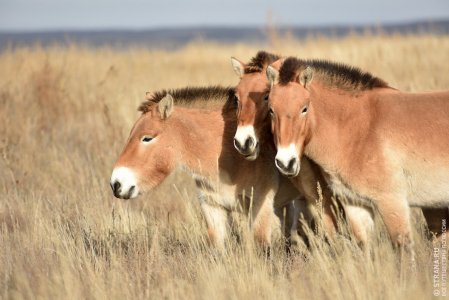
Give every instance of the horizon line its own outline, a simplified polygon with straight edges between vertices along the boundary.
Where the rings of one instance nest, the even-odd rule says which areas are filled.
[[[0,34],[22,34],[45,33],[81,32],[116,32],[120,31],[125,32],[139,32],[148,31],[171,30],[213,29],[263,29],[270,28],[282,30],[296,28],[312,29],[327,28],[379,28],[393,26],[397,26],[419,24],[427,24],[449,22],[449,17],[445,18],[418,18],[405,21],[391,21],[362,23],[358,22],[350,23],[343,23],[306,24],[284,24],[280,23],[276,24],[255,24],[251,25],[247,24],[238,25],[230,24],[213,24],[181,25],[169,25],[157,26],[139,27],[127,26],[117,27],[113,26],[109,27],[102,27],[78,28],[74,27],[58,28],[21,29],[18,28],[5,30],[0,28]]]

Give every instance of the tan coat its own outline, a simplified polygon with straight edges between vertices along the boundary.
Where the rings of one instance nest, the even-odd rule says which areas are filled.
[[[117,161],[111,179],[111,185],[116,196],[122,198],[132,198],[159,185],[177,166],[191,173],[196,182],[201,205],[208,227],[208,234],[213,244],[220,248],[224,248],[224,242],[228,231],[229,211],[237,211],[250,212],[252,230],[257,241],[264,246],[269,246],[271,242],[271,230],[273,211],[273,203],[278,187],[278,179],[272,158],[275,152],[274,148],[264,154],[255,162],[246,160],[234,150],[233,137],[236,129],[235,102],[230,89],[217,87],[189,88],[153,94],[149,100],[140,107],[143,113],[134,125],[124,149]],[[280,202],[284,196],[290,200],[298,196],[296,192],[293,196],[287,194],[277,198]]]
[[[383,81],[357,69],[322,61],[305,61],[289,58],[284,63],[278,76],[275,70],[269,69],[269,77],[276,83],[271,90],[269,102],[272,112],[272,125],[279,156],[279,149],[292,149],[289,154],[292,160],[297,160],[304,154],[319,164],[326,172],[331,189],[336,193],[361,202],[374,203],[379,210],[393,241],[400,244],[408,245],[412,243],[409,206],[432,207],[447,207],[449,203],[449,136],[447,132],[449,125],[449,92],[413,93],[406,93],[390,88]],[[300,169],[291,168],[293,173]]]
[[[238,101],[237,117],[238,121],[237,131],[234,137],[236,149],[246,158],[252,160],[257,159],[258,155],[274,147],[268,110],[268,98],[270,86],[265,73],[268,65],[280,67],[281,61],[278,56],[261,51],[246,64],[234,58],[231,59],[233,67],[240,80],[235,90]],[[316,210],[317,202],[322,196],[323,219],[326,232],[332,234],[336,232],[338,223],[333,212],[343,209],[342,203],[338,203],[336,208],[332,204],[332,193],[325,180],[325,176],[321,167],[304,156],[301,160],[302,172],[296,177],[288,179],[284,176],[280,176],[280,180],[284,182],[285,186],[293,185],[303,194],[312,213],[308,212],[308,216],[322,209]],[[356,237],[359,241],[366,243],[369,235],[374,225],[370,212],[362,208],[352,207],[340,213],[346,215]],[[317,184],[320,184],[322,195],[318,194]],[[272,158],[274,162],[275,157],[274,152]]]

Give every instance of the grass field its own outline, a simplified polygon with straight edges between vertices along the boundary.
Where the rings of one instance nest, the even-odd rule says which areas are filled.
[[[112,167],[138,114],[136,109],[147,91],[195,85],[235,85],[238,79],[231,70],[230,55],[246,61],[261,48],[244,44],[228,45],[196,42],[173,52],[139,49],[124,51],[109,49],[91,49],[80,46],[42,48],[36,47],[16,49],[0,53],[0,298],[15,299],[49,298],[54,299],[133,299],[152,298],[247,299],[424,299],[433,297],[433,282],[432,243],[425,239],[421,213],[417,211],[414,215],[417,263],[417,273],[411,273],[408,264],[400,264],[399,255],[393,250],[380,221],[376,235],[367,255],[346,239],[338,239],[330,247],[316,238],[312,252],[287,257],[281,249],[280,241],[275,242],[272,258],[267,259],[257,253],[246,227],[242,225],[240,242],[230,240],[227,255],[217,256],[208,245],[205,223],[199,210],[192,181],[182,172],[175,173],[158,189],[137,199],[126,202],[113,197],[109,184]],[[384,36],[366,35],[338,39],[315,38],[300,42],[289,39],[275,39],[263,49],[287,55],[330,59],[358,66],[384,79],[394,87],[407,91],[449,89],[449,36]]]

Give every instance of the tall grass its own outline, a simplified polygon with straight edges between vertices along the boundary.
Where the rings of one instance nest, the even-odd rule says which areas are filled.
[[[422,217],[418,211],[414,216],[417,258],[417,272],[413,273],[391,246],[380,221],[373,243],[364,252],[348,239],[339,238],[331,246],[316,238],[311,249],[288,257],[283,251],[279,240],[275,240],[273,255],[269,259],[257,253],[243,217],[240,232],[241,240],[230,239],[226,255],[218,255],[208,245],[204,221],[195,198],[195,189],[190,177],[177,171],[158,189],[136,200],[124,201],[113,198],[109,185],[111,169],[138,114],[136,110],[146,91],[195,85],[233,85],[238,83],[230,65],[230,55],[246,61],[260,48],[241,44],[229,45],[197,42],[172,52],[135,49],[120,51],[106,48],[92,49],[74,45],[67,48],[21,48],[0,53],[0,298],[47,298],[62,299],[97,298],[101,299],[170,298],[231,299],[235,298],[392,299],[402,298],[419,299],[430,298],[432,294],[432,244],[424,236]],[[393,86],[406,91],[449,89],[449,36],[353,36],[340,40],[316,38],[303,42],[281,39],[266,49],[286,55],[325,58],[348,63],[370,71],[389,82]]]

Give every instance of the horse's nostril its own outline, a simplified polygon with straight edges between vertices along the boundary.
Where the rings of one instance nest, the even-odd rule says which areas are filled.
[[[128,194],[129,194],[130,198],[132,196],[135,189],[135,185],[131,186],[131,187]]]
[[[253,138],[252,137],[248,137],[245,142],[245,149],[248,149],[254,146],[255,143]]]
[[[135,188],[134,184],[133,186],[131,186],[127,193],[124,196],[123,194],[123,199],[127,200],[131,198],[135,189]]]
[[[285,169],[285,167],[282,161],[276,158],[275,161],[277,166],[282,169]]]
[[[111,187],[114,193],[115,194],[119,194],[121,186],[120,182],[119,181],[115,181],[114,184],[111,184]]]
[[[292,170],[294,166],[296,163],[296,159],[292,158],[289,162],[288,167],[287,166],[288,170]]]
[[[242,147],[239,141],[237,140],[239,139],[234,138],[234,146],[238,149],[240,150]]]

